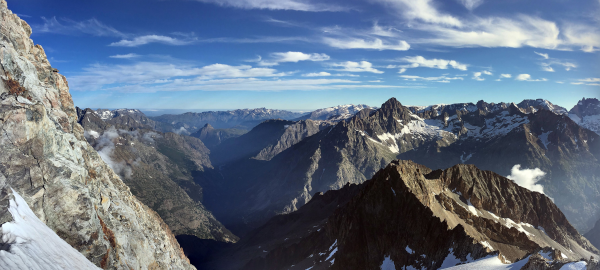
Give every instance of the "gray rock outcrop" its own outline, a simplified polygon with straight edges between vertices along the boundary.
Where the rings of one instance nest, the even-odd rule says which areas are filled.
[[[0,182],[0,205],[5,206],[13,189],[23,197],[37,217],[67,242],[97,266],[106,269],[193,269],[167,226],[158,215],[133,196],[129,189],[107,165],[85,139],[83,129],[77,122],[77,114],[69,91],[66,78],[50,65],[42,47],[34,44],[30,37],[31,27],[8,9],[6,0],[0,0]],[[0,223],[9,222],[12,218],[5,207],[0,207]]]

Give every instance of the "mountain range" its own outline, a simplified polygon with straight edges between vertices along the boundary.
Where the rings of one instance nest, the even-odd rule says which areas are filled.
[[[446,168],[458,163],[472,163],[483,169],[495,171],[508,177],[515,165],[531,169],[538,168],[546,175],[538,182],[579,230],[584,232],[590,229],[599,217],[599,139],[597,134],[577,124],[564,114],[559,115],[540,106],[537,110],[531,104],[538,101],[521,102],[528,106],[521,108],[513,103],[488,104],[484,102],[434,106],[422,108],[404,106],[395,99],[390,99],[377,110],[365,109],[347,120],[331,124],[313,135],[293,144],[268,160],[257,160],[256,156],[275,143],[272,138],[264,136],[249,136],[254,132],[226,141],[231,145],[255,147],[241,155],[236,155],[232,148],[213,149],[211,156],[227,155],[230,160],[219,161],[218,173],[213,173],[217,178],[205,177],[203,185],[214,187],[206,197],[206,204],[227,227],[250,223],[254,220],[259,224],[266,218],[278,213],[289,213],[310,200],[314,194],[333,189],[339,189],[347,183],[361,184],[394,159],[414,160],[434,169]],[[541,105],[552,104],[544,101]],[[258,125],[256,133],[262,128]]]

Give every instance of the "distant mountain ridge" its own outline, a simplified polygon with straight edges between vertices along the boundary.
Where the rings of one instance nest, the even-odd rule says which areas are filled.
[[[322,120],[339,121],[347,119],[353,116],[360,111],[364,109],[376,109],[366,105],[362,104],[356,105],[350,104],[342,105],[320,109],[311,112],[295,120],[308,120],[306,119],[315,120]]]
[[[265,120],[274,119],[282,119],[287,120],[296,118],[301,116],[301,113],[282,110],[277,110],[262,108],[254,109],[240,109],[228,111],[211,111],[196,113],[190,112],[178,115],[163,115],[149,118],[158,122],[167,123],[176,127],[182,127],[189,132],[193,133],[208,123],[215,128],[232,128],[238,126],[238,128],[248,130]]]

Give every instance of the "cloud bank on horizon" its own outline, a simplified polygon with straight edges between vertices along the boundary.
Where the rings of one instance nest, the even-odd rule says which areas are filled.
[[[356,95],[357,91],[378,90],[378,100],[386,99],[392,91],[416,91],[423,88],[455,90],[460,89],[501,89],[509,101],[523,99],[525,90],[531,91],[532,87],[543,87],[559,98],[563,97],[557,92],[577,92],[592,98],[599,90],[599,66],[592,64],[599,61],[600,39],[600,1],[579,1],[575,3],[531,1],[527,3],[509,3],[481,0],[347,0],[230,0],[162,1],[137,9],[129,5],[119,6],[123,13],[111,14],[103,9],[94,9],[92,2],[87,9],[70,9],[72,0],[60,0],[62,9],[12,3],[32,26],[34,40],[45,46],[51,59],[67,77],[75,100],[101,102],[93,105],[108,107],[111,99],[120,94],[155,95],[162,92],[276,91],[344,91],[344,95]],[[498,95],[482,92],[477,99],[492,98]],[[579,96],[565,99],[573,105]]]

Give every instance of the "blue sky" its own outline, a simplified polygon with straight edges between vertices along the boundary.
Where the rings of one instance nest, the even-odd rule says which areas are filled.
[[[408,105],[486,101],[491,102],[515,102],[532,98],[543,98],[570,109],[582,97],[600,97],[600,0],[501,0],[225,0],[116,0],[95,1],[53,0],[8,0],[9,8],[32,26],[34,43],[43,45],[52,65],[67,77],[75,104],[80,107],[182,109],[230,109],[264,107],[277,109],[308,110],[350,103],[378,106],[392,96]]]

